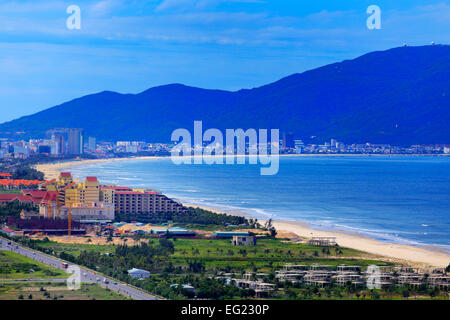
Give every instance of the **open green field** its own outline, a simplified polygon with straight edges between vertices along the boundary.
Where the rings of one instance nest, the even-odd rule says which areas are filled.
[[[5,251],[0,251],[0,279],[36,279],[59,278],[65,278],[70,275],[58,269],[46,265],[29,258],[13,252]]]
[[[323,248],[276,239],[259,239],[256,246],[248,247],[237,247],[232,245],[229,239],[176,239],[174,243],[175,251],[169,260],[176,266],[182,266],[193,260],[204,262],[207,269],[222,268],[252,269],[256,268],[260,271],[267,271],[274,267],[280,267],[288,263],[299,264],[310,264],[337,265],[341,264],[365,266],[373,264],[378,265],[387,265],[387,263],[374,258],[368,259],[369,254],[353,249],[338,247]],[[102,254],[107,253],[114,253],[116,246],[110,245],[70,244],[51,242],[40,242],[39,246],[51,250],[58,256],[62,251],[77,257],[83,250]],[[149,243],[156,245],[159,239],[150,239]]]
[[[51,283],[24,283],[4,284],[0,284],[0,300],[69,300],[127,300],[127,297],[95,284],[82,284],[80,290],[69,290],[66,285],[66,283]]]
[[[71,244],[52,242],[51,241],[47,242],[42,241],[39,244],[40,247],[49,249],[53,249],[54,254],[58,255],[63,252],[70,254],[76,257],[83,251],[88,251],[102,253],[113,253],[115,249],[113,245],[104,245],[82,244]]]
[[[223,267],[250,268],[257,268],[261,271],[268,270],[273,267],[282,266],[287,263],[300,264],[305,264],[307,265],[315,263],[327,265],[336,265],[343,264],[365,266],[373,264],[382,265],[386,265],[385,262],[375,259],[367,259],[368,254],[354,249],[329,247],[331,248],[325,248],[312,246],[275,239],[262,239],[258,240],[257,245],[249,247],[237,247],[232,245],[230,240],[221,239],[217,240],[178,239],[174,242],[175,246],[175,252],[171,260],[176,265],[186,264],[186,260],[202,260],[207,268]]]

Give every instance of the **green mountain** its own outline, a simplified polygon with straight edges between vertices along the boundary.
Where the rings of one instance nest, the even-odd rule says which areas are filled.
[[[354,59],[328,65],[302,73],[292,75],[270,84],[249,90],[229,91],[203,89],[174,84],[151,88],[138,94],[123,94],[107,91],[85,96],[19,119],[0,124],[0,136],[43,137],[48,129],[56,127],[81,127],[89,135],[101,140],[141,140],[157,142],[169,142],[172,131],[178,128],[186,128],[193,131],[193,120],[202,120],[204,129],[209,128],[277,128],[284,132],[293,132],[296,138],[308,140],[313,136],[319,142],[332,137],[347,143],[387,143],[395,145],[450,143],[450,46],[436,45],[416,47],[403,47],[377,52],[373,52]],[[18,135],[13,132],[25,132]]]

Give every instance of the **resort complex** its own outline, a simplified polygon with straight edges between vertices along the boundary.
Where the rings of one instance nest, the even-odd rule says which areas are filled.
[[[133,189],[126,187],[101,185],[96,177],[86,177],[83,182],[77,182],[69,172],[62,172],[58,178],[37,184],[35,189],[13,189],[17,192],[0,194],[0,203],[12,203],[16,201],[23,204],[29,204],[30,208],[35,208],[38,213],[28,212],[23,211],[20,217],[23,220],[33,220],[25,223],[33,223],[33,228],[45,233],[54,233],[51,221],[55,222],[55,226],[61,224],[57,221],[76,221],[84,224],[110,222],[115,219],[115,214],[119,213],[124,215],[133,214],[176,213],[184,213],[187,209],[177,202],[158,192],[151,190]],[[10,219],[16,223],[18,219]],[[41,223],[41,227],[37,226]]]
[[[0,192],[0,210],[4,210],[0,232],[1,242],[9,241],[8,250],[34,250],[32,255],[45,255],[59,259],[56,265],[65,270],[71,264],[88,268],[93,275],[91,281],[116,292],[127,292],[126,296],[138,299],[166,298],[171,299],[321,299],[334,298],[357,299],[394,299],[410,297],[448,299],[449,269],[442,263],[435,265],[390,258],[341,246],[340,237],[301,232],[294,234],[274,228],[270,219],[262,223],[249,217],[212,212],[205,208],[189,208],[155,190],[103,184],[96,176],[88,176],[79,182],[71,173],[63,171],[55,178],[29,186],[10,184]],[[3,174],[5,181],[14,177]],[[36,272],[29,270],[30,275]]]

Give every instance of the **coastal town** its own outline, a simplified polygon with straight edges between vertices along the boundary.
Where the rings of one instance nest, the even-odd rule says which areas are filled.
[[[21,139],[21,134],[2,133],[12,135],[15,138],[0,138],[0,161],[7,162],[17,159],[26,159],[38,156],[52,158],[53,160],[82,155],[89,158],[106,159],[127,156],[168,156],[174,144],[139,141],[99,141],[94,137],[85,134],[82,128],[55,128],[47,131],[47,139],[31,138],[27,140]],[[293,133],[283,133],[278,145],[280,154],[351,154],[411,155],[430,154],[450,154],[450,145],[441,144],[429,145],[393,146],[388,144],[360,143],[344,143],[334,139],[327,141],[308,143],[296,138]],[[244,152],[248,153],[252,147],[247,141]],[[312,136],[308,140],[317,140]],[[202,147],[207,148],[206,142]]]
[[[35,254],[50,254],[57,259],[53,266],[63,270],[72,264],[93,270],[91,285],[112,290],[120,297],[120,286],[133,286],[142,289],[149,299],[241,298],[254,299],[316,299],[338,297],[357,299],[389,299],[393,297],[448,298],[449,271],[447,254],[409,246],[391,244],[389,249],[381,242],[343,233],[313,230],[298,224],[267,220],[259,221],[243,214],[230,214],[206,207],[199,207],[183,203],[151,188],[135,188],[123,185],[104,184],[95,176],[84,177],[79,180],[65,169],[72,166],[99,161],[114,161],[136,159],[152,159],[169,155],[172,145],[131,141],[99,142],[93,137],[85,138],[82,128],[60,128],[48,131],[49,139],[35,139],[16,141],[0,140],[0,232],[3,244],[9,251],[34,250]],[[447,145],[419,146],[401,148],[384,145],[362,144],[346,145],[333,139],[321,145],[307,144],[295,139],[292,134],[284,134],[280,142],[281,154],[448,154],[450,149]],[[129,287],[125,296],[131,298],[141,297]],[[25,272],[26,276],[32,278],[36,267]],[[8,272],[19,272],[9,269],[3,276],[9,278]]]
[[[2,245],[13,252],[23,247],[35,250],[36,254],[49,254],[58,259],[54,267],[65,270],[70,263],[94,270],[93,283],[120,293],[120,283],[138,288],[159,299],[245,298],[250,299],[316,299],[336,297],[358,299],[389,299],[393,297],[429,299],[448,299],[448,291],[450,267],[445,264],[435,265],[391,258],[345,247],[341,243],[345,238],[329,236],[317,236],[300,232],[288,232],[276,227],[272,221],[259,221],[242,216],[234,216],[185,205],[155,190],[103,184],[96,177],[90,176],[79,181],[68,172],[62,170],[57,178],[38,180],[14,179],[14,173],[1,172],[0,209]],[[33,278],[34,268],[23,271],[29,278]],[[1,277],[18,271],[8,270]]]

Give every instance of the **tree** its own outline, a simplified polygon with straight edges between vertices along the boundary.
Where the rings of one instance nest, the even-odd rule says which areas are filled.
[[[406,290],[403,290],[402,295],[404,298],[408,298],[410,295],[410,293],[408,289],[404,289]]]
[[[276,229],[274,228],[276,227],[272,227],[268,230],[270,231],[270,235],[272,238],[276,237],[277,233]]]

